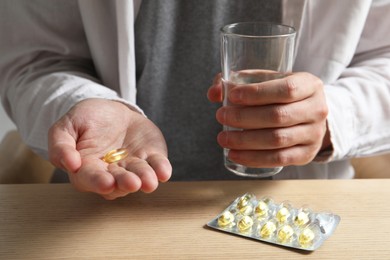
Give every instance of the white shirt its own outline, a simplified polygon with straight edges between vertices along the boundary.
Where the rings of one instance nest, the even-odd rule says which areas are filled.
[[[27,144],[40,154],[47,157],[47,132],[50,126],[78,102],[87,98],[97,97],[118,100],[126,103],[137,111],[141,111],[135,103],[136,87],[135,81],[134,40],[133,23],[141,1],[109,0],[59,1],[25,1],[3,0],[0,4],[0,87],[3,106],[15,123]],[[294,71],[307,71],[321,78],[325,84],[326,99],[330,110],[328,121],[334,151],[324,159],[329,163],[313,163],[299,168],[298,173],[286,173],[276,178],[350,178],[354,175],[347,158],[370,155],[390,151],[390,15],[390,0],[384,0],[328,0],[284,1],[284,22],[298,29]],[[45,16],[33,15],[44,12]]]

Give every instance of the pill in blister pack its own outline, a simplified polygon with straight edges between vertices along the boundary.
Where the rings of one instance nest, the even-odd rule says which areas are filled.
[[[340,220],[340,216],[330,213],[318,213],[314,212],[308,207],[295,208],[288,202],[276,203],[271,198],[265,197],[258,199],[252,194],[245,194],[239,197],[220,214],[207,224],[209,227],[230,233],[284,246],[311,251],[315,250],[322,245],[324,241],[332,235]]]

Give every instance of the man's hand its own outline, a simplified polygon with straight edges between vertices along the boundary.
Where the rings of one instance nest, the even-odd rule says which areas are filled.
[[[148,119],[119,102],[101,99],[87,99],[74,106],[68,113],[52,126],[49,132],[49,153],[50,161],[57,167],[67,171],[71,182],[78,190],[98,193],[107,199],[114,199],[139,190],[146,192],[153,192],[157,187],[159,181],[164,182],[170,178],[172,170],[170,163],[167,157],[167,149],[165,141],[159,129]],[[116,163],[108,164],[100,159],[108,152],[119,148],[127,148],[129,153],[128,157]]]
[[[312,161],[319,151],[331,145],[326,121],[328,110],[323,89],[323,84],[320,79],[309,73],[294,73],[284,78],[255,83],[229,85],[230,92],[226,93],[229,105],[221,107],[216,114],[217,120],[223,125],[243,129],[243,131],[222,131],[217,138],[219,143],[222,147],[231,149],[228,156],[232,161],[251,167],[272,167],[294,165],[303,165]],[[218,74],[208,92],[209,101],[222,102],[222,78]]]

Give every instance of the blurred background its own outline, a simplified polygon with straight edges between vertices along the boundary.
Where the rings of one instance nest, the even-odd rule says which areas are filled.
[[[54,168],[50,163],[44,160],[35,154],[24,144],[16,130],[16,127],[5,112],[2,106],[0,104],[0,184],[36,183],[46,183],[50,182]]]

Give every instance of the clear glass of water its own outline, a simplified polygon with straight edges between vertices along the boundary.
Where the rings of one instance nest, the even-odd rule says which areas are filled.
[[[233,105],[228,102],[227,97],[230,90],[240,84],[257,83],[278,78],[282,78],[291,73],[294,55],[294,41],[296,32],[294,28],[287,26],[278,24],[257,22],[243,22],[224,26],[221,30],[221,55],[222,77],[224,88],[224,98],[223,105],[228,106]],[[281,171],[283,167],[267,168],[255,168],[235,163],[228,158],[229,149],[224,148],[224,162],[226,168],[237,175],[251,177],[268,177],[276,174]],[[224,126],[224,131],[242,131],[245,129],[240,129]]]

